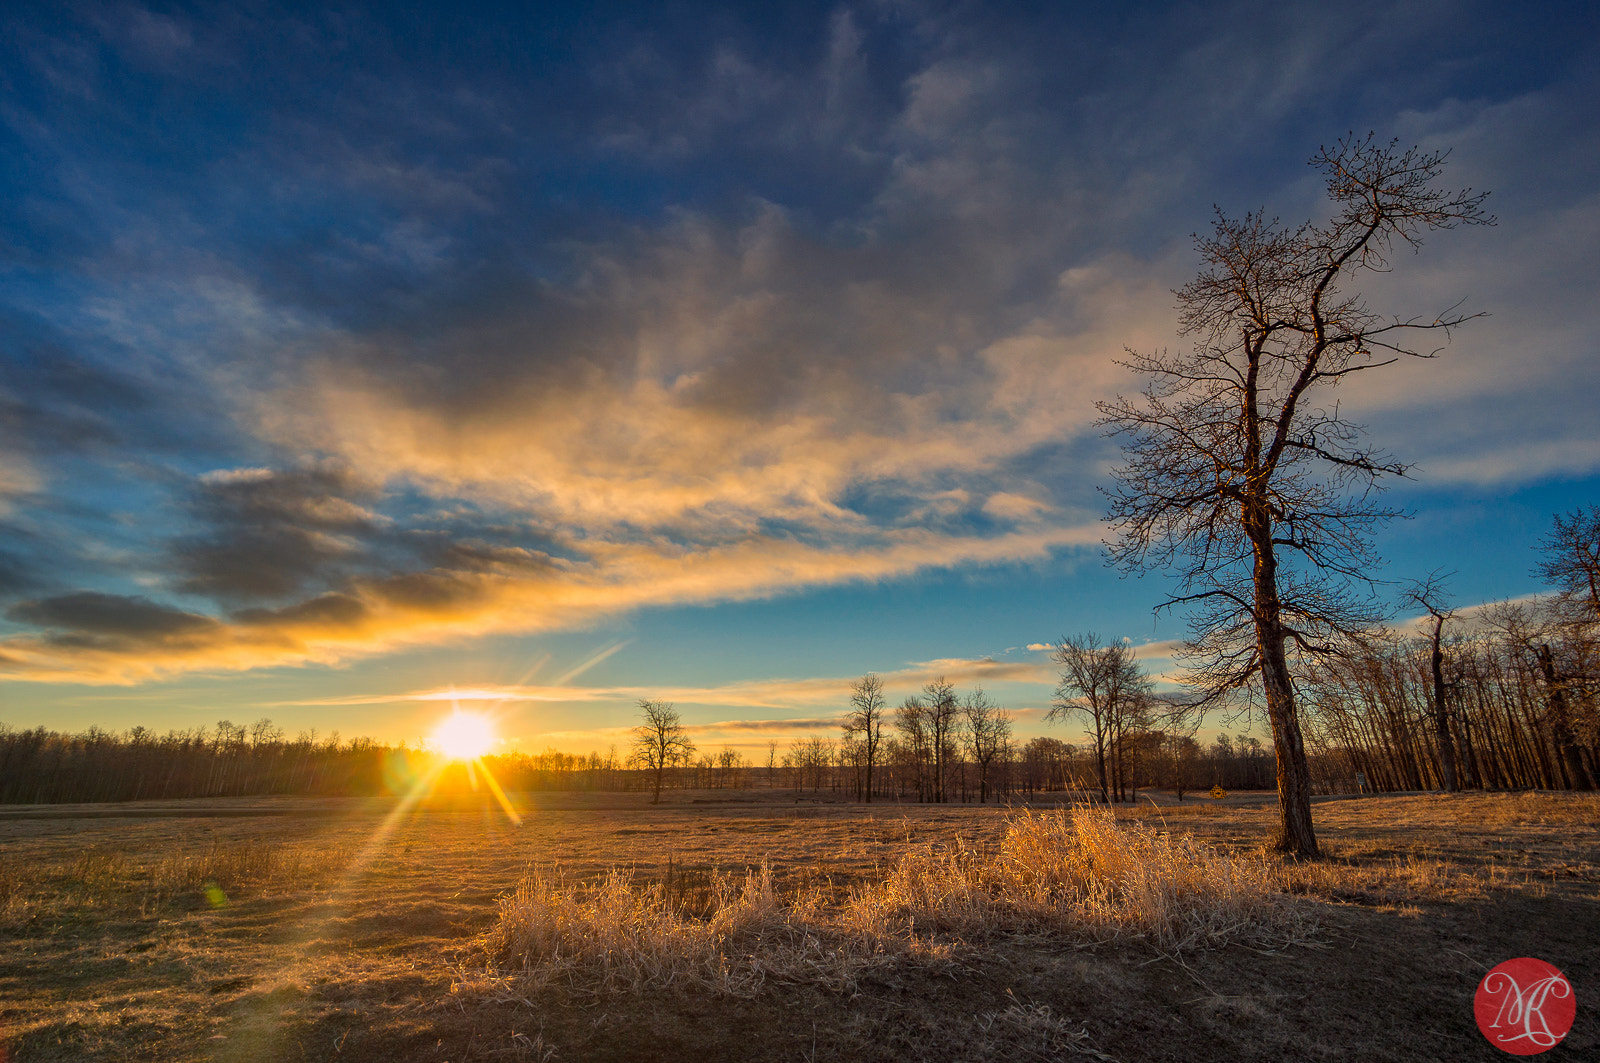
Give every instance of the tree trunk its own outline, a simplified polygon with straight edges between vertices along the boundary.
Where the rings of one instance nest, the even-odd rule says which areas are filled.
[[[1566,771],[1570,787],[1575,790],[1594,790],[1597,783],[1590,775],[1572,733],[1565,697],[1565,680],[1556,672],[1552,651],[1547,643],[1537,646],[1537,656],[1548,685],[1552,736]]]
[[[1442,655],[1441,640],[1444,617],[1435,616],[1435,628],[1431,642],[1431,666],[1433,689],[1433,708],[1435,729],[1443,781],[1443,789],[1447,792],[1458,791],[1457,767],[1454,746],[1445,699],[1445,686],[1442,674]]]
[[[1096,749],[1098,777],[1103,803],[1109,807],[1110,797],[1108,788],[1105,750],[1105,741],[1103,728],[1097,718],[1096,723]]]
[[[1312,820],[1310,801],[1310,774],[1284,647],[1286,635],[1281,619],[1276,580],[1276,564],[1271,541],[1271,520],[1262,504],[1255,514],[1247,513],[1245,522],[1255,547],[1254,586],[1255,623],[1268,716],[1273,733],[1277,785],[1280,799],[1280,826],[1272,848],[1297,857],[1320,856]]]

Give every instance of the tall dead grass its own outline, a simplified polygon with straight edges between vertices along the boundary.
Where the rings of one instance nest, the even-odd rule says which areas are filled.
[[[496,967],[539,985],[556,980],[598,993],[683,983],[733,995],[749,995],[768,980],[809,982],[848,990],[867,969],[893,962],[947,962],[963,947],[1006,936],[1049,936],[1087,943],[1134,937],[1165,950],[1203,948],[1238,940],[1278,946],[1307,938],[1315,929],[1308,909],[1283,895],[1265,861],[1222,854],[1194,840],[1119,821],[1107,810],[1075,809],[1061,812],[1015,814],[996,848],[924,845],[908,850],[884,876],[849,889],[841,899],[817,884],[783,893],[766,867],[737,876],[714,876],[707,891],[689,905],[658,883],[641,882],[630,872],[614,870],[593,883],[571,882],[558,871],[534,867],[499,904],[499,920],[480,942]]]
[[[115,850],[91,847],[53,861],[29,865],[0,856],[0,915],[14,920],[40,914],[134,907],[144,913],[182,899],[215,906],[237,896],[292,892],[321,887],[336,878],[351,862],[347,850],[275,845],[266,841],[248,840],[234,843],[214,842],[205,847],[162,853],[145,860]]]
[[[908,852],[879,886],[863,889],[846,910],[869,933],[888,937],[903,923],[973,939],[1000,933],[1045,933],[1098,941],[1134,935],[1168,950],[1193,949],[1239,940],[1274,941],[1301,933],[1296,906],[1285,903],[1268,865],[1258,859],[1225,855],[1187,835],[1174,835],[1137,822],[1120,821],[1106,810],[1075,809],[1068,812],[1022,813],[1011,818],[996,852],[959,847],[942,853],[926,847]]]
[[[248,840],[235,843],[215,842],[208,848],[162,854],[153,863],[141,866],[140,873],[148,878],[151,888],[158,893],[177,894],[215,887],[226,891],[247,890],[259,893],[291,891],[325,884],[349,866],[351,855],[347,850],[275,845],[264,841]]]

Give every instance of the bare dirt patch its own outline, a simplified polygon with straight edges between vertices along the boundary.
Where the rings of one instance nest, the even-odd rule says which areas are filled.
[[[0,810],[0,1040],[12,1060],[969,1059],[1498,1059],[1475,1031],[1471,994],[1486,968],[1510,956],[1536,955],[1560,966],[1578,989],[1578,1025],[1549,1058],[1580,1058],[1600,1048],[1600,801],[1584,795],[1422,795],[1319,802],[1315,811],[1331,860],[1299,865],[1272,863],[1259,851],[1274,810],[1257,795],[1177,803],[1161,794],[1117,815],[1149,837],[1202,845],[1265,871],[1286,901],[1305,906],[1319,929],[1293,944],[1227,936],[1181,948],[1133,928],[1108,936],[1037,924],[984,935],[958,925],[929,929],[924,954],[862,965],[848,981],[779,972],[745,993],[672,978],[607,989],[580,979],[529,979],[491,947],[504,904],[533,867],[588,885],[614,871],[702,913],[714,881],[767,874],[776,898],[810,896],[832,905],[891,880],[908,853],[997,855],[1003,848],[1008,814],[992,808],[795,803],[791,795],[744,794],[748,801],[709,804],[715,794],[680,794],[656,809],[632,795],[525,797],[526,826],[515,830],[491,804],[461,801],[396,813],[394,802],[302,800]]]

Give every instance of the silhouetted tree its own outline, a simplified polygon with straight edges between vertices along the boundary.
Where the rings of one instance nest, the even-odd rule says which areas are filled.
[[[1007,747],[1011,733],[1011,721],[1004,709],[991,701],[981,688],[977,688],[961,702],[966,724],[966,736],[978,774],[980,803],[985,803],[989,792],[991,776],[996,760]]]
[[[1426,610],[1431,620],[1431,629],[1428,633],[1430,673],[1432,688],[1431,709],[1440,764],[1442,787],[1446,792],[1455,792],[1459,789],[1455,740],[1453,735],[1446,695],[1447,687],[1444,677],[1443,633],[1445,624],[1454,617],[1454,611],[1445,607],[1444,573],[1434,572],[1422,581],[1409,584],[1403,592],[1404,599]]]
[[[843,732],[847,738],[854,738],[860,742],[865,777],[864,800],[870,804],[873,793],[873,771],[881,755],[882,723],[886,706],[881,679],[870,673],[853,683],[850,705],[843,720]]]
[[[658,803],[667,768],[677,763],[690,761],[697,749],[670,703],[645,698],[638,702],[642,722],[632,729],[632,750],[629,758],[631,763],[653,774],[653,793],[652,804]]]
[[[1560,590],[1561,602],[1576,606],[1578,615],[1589,621],[1600,621],[1600,507],[1590,506],[1586,511],[1580,508],[1564,518],[1558,513],[1553,519],[1554,529],[1540,545],[1544,556],[1535,569],[1536,574]]]
[[[1218,218],[1211,236],[1195,238],[1206,268],[1177,292],[1182,333],[1195,339],[1191,353],[1130,354],[1125,366],[1148,377],[1142,399],[1100,404],[1108,434],[1122,437],[1126,463],[1115,474],[1108,515],[1119,533],[1111,557],[1126,570],[1174,568],[1181,589],[1162,606],[1194,605],[1189,659],[1196,683],[1214,698],[1260,686],[1273,735],[1281,810],[1274,847],[1302,856],[1318,853],[1310,808],[1310,780],[1289,660],[1294,653],[1320,654],[1369,627],[1382,613],[1356,588],[1372,565],[1370,530],[1392,516],[1371,494],[1383,476],[1403,474],[1406,467],[1364,443],[1362,429],[1319,393],[1353,375],[1409,356],[1430,357],[1438,351],[1415,346],[1420,337],[1444,336],[1470,318],[1451,309],[1425,318],[1383,319],[1344,287],[1363,272],[1387,270],[1396,240],[1414,248],[1425,231],[1494,221],[1480,210],[1485,194],[1435,189],[1446,155],[1382,145],[1371,137],[1346,139],[1310,160],[1323,173],[1336,213],[1330,223],[1286,228],[1260,214]]]
[[[949,800],[947,787],[950,764],[957,754],[957,733],[961,723],[959,702],[953,685],[945,677],[941,676],[924,685],[923,695],[933,771],[931,799],[938,804]]]
[[[1064,722],[1077,715],[1087,724],[1085,735],[1093,741],[1096,772],[1103,802],[1111,802],[1111,779],[1120,778],[1115,761],[1121,750],[1120,736],[1135,725],[1135,719],[1148,700],[1149,682],[1134,658],[1131,647],[1120,641],[1102,645],[1098,636],[1092,633],[1062,638],[1052,652],[1052,659],[1063,666],[1046,723]],[[1109,773],[1108,756],[1113,760]]]

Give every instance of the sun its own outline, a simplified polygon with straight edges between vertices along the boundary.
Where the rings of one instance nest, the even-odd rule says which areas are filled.
[[[479,714],[456,711],[450,716],[441,721],[433,732],[432,741],[443,753],[455,760],[470,761],[480,757],[488,751],[496,740],[490,720]]]

